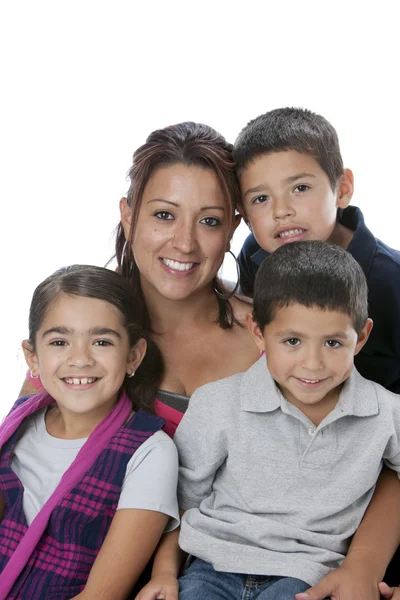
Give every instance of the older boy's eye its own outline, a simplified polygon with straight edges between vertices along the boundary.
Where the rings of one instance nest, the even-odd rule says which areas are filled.
[[[341,346],[342,344],[339,342],[335,340],[327,340],[325,343],[326,346],[330,348],[337,348]]]
[[[153,215],[157,218],[161,220],[171,220],[174,218],[172,214],[170,212],[166,211],[158,211]]]
[[[304,192],[310,189],[308,185],[302,184],[300,184],[296,186],[294,190],[296,192]]]
[[[268,200],[268,196],[266,195],[260,195],[252,200],[252,204],[260,204],[265,202]]]
[[[104,347],[112,345],[112,342],[111,342],[107,340],[98,340],[93,344],[97,346],[102,346]]]
[[[286,340],[285,339],[285,344],[289,345],[290,346],[298,346],[300,344],[300,340],[297,338],[290,338]]]

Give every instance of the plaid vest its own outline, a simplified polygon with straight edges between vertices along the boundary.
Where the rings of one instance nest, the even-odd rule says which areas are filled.
[[[7,598],[9,600],[68,600],[84,589],[89,573],[106,535],[116,510],[128,462],[139,446],[164,425],[165,420],[139,410],[111,439],[79,484],[75,486],[51,515],[47,529]],[[22,484],[10,467],[11,456],[19,434],[18,429],[0,450],[0,490],[5,502],[4,516],[0,526],[0,573],[28,528],[23,508],[23,489]]]

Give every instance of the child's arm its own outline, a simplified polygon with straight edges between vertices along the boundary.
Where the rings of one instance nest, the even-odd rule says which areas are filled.
[[[175,518],[175,526],[179,517],[176,494],[178,471],[178,457],[176,448],[171,439],[164,432],[158,432],[139,448],[129,463],[126,472],[116,512],[98,555],[91,569],[85,589],[76,597],[80,600],[122,600],[126,598],[154,552],[165,529],[169,517]]]
[[[148,510],[128,509],[121,509],[116,512],[109,530],[99,553],[94,563],[84,590],[73,600],[125,600],[153,553],[167,524],[168,516],[158,512]]]
[[[377,587],[384,575],[387,566],[396,549],[400,543],[400,486],[397,474],[389,469],[385,469],[380,476],[374,495],[359,527],[353,539],[346,558],[341,566],[304,593],[295,595],[297,600],[323,600],[327,597],[337,598],[341,600],[378,600],[379,594]],[[400,597],[398,590],[393,598]]]
[[[186,554],[179,548],[178,540],[179,536],[179,529],[175,529],[174,531],[164,534],[160,542],[154,557],[151,580],[140,592],[134,600],[155,600],[158,598],[165,600],[178,600],[178,583],[177,579]]]
[[[177,429],[174,439],[178,449],[180,465],[178,488],[178,500],[183,509],[181,513],[190,508],[198,507],[203,499],[210,495],[216,471],[226,458],[227,453],[225,435],[226,420],[224,407],[227,403],[218,402],[219,398],[209,392],[210,386],[205,386],[195,392],[190,401],[188,409]],[[155,600],[159,597],[165,600],[178,600],[178,585],[177,578],[183,562],[184,554],[179,548],[178,541],[178,531],[176,530],[163,536],[154,559],[151,581],[143,588],[135,600]]]

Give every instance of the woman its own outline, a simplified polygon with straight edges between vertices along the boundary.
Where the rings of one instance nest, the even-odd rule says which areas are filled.
[[[258,357],[258,352],[243,324],[248,305],[225,291],[217,275],[239,219],[234,213],[239,191],[231,155],[231,147],[217,132],[206,126],[193,123],[183,123],[153,132],[142,147],[135,152],[129,175],[131,183],[127,196],[120,201],[121,219],[117,232],[116,253],[119,271],[134,282],[142,300],[142,319],[160,348],[165,359],[165,374],[155,404],[156,413],[169,419],[169,433],[173,434],[192,392],[199,386],[247,369]],[[373,566],[380,578],[398,539],[400,532],[394,533],[395,508],[393,498],[400,498],[398,482],[388,475],[383,480],[366,519],[347,562],[364,580],[373,568],[364,569],[364,557],[372,555],[376,543],[383,546]],[[163,568],[163,547],[154,566]],[[24,386],[23,393],[32,393],[33,389]],[[387,509],[391,498],[392,513]],[[391,540],[386,544],[384,535]]]

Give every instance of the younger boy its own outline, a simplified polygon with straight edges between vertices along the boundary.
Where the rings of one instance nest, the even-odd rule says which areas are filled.
[[[374,382],[364,379],[353,367],[353,359],[368,339],[372,324],[368,318],[367,285],[361,268],[349,253],[336,246],[316,241],[283,246],[265,260],[256,277],[253,317],[247,321],[256,345],[266,353],[248,371],[202,387],[191,398],[188,409],[175,435],[181,464],[178,491],[179,503],[184,512],[179,545],[196,558],[180,579],[180,600],[228,598],[242,600],[246,591],[259,600],[293,600],[295,593],[302,592],[340,565],[371,498],[383,461],[400,475],[400,405],[398,397]]]
[[[355,365],[362,375],[379,383],[394,392],[400,393],[400,252],[390,248],[375,238],[365,225],[362,213],[357,207],[348,207],[353,191],[353,176],[350,170],[344,169],[336,131],[323,117],[307,110],[292,108],[283,108],[271,111],[251,121],[242,131],[235,142],[234,155],[242,191],[242,205],[240,209],[252,232],[245,242],[239,257],[241,290],[248,295],[252,296],[255,273],[266,256],[281,246],[293,241],[310,240],[328,241],[348,250],[361,266],[367,279],[369,291],[369,315],[375,324],[368,342],[356,358]]]

